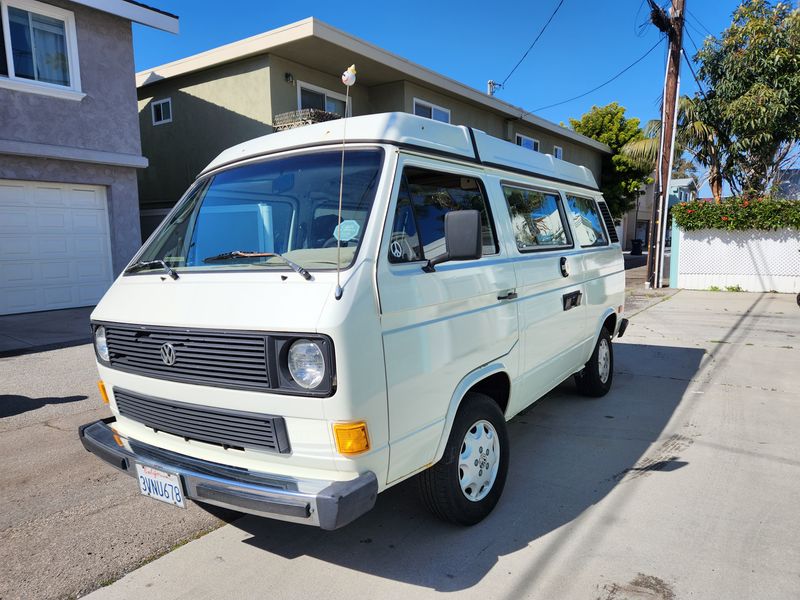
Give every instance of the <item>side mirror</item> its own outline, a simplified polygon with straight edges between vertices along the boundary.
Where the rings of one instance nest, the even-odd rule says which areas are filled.
[[[445,253],[428,262],[423,270],[427,272],[434,272],[436,265],[450,261],[476,260],[482,257],[482,239],[480,211],[472,210],[451,211],[445,214],[444,226],[445,234]]]

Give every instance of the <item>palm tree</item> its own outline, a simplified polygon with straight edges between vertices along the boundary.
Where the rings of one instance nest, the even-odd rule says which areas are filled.
[[[720,136],[714,127],[702,118],[702,100],[682,96],[679,101],[679,108],[675,141],[675,150],[677,157],[687,152],[697,164],[707,169],[707,179],[715,200],[721,201],[726,159],[720,149]],[[650,120],[645,127],[643,139],[631,141],[620,149],[623,155],[656,168],[661,131],[661,120]]]

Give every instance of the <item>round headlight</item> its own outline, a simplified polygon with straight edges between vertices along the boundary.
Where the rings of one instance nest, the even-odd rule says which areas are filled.
[[[99,326],[95,329],[94,338],[95,349],[98,355],[103,361],[108,362],[110,358],[106,338],[105,328],[103,326]]]
[[[293,343],[288,352],[288,365],[289,371],[293,379],[302,387],[308,389],[316,388],[323,380],[325,373],[325,362],[322,350],[317,343],[307,340],[302,339]]]

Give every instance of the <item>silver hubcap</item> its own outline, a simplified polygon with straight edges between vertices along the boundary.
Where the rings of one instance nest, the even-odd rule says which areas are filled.
[[[499,451],[499,440],[494,426],[486,420],[480,420],[472,425],[466,434],[461,447],[459,459],[459,480],[462,491],[468,500],[476,502],[486,497],[492,488],[497,475],[500,460]]]
[[[602,383],[607,383],[610,373],[610,367],[611,363],[609,342],[605,339],[601,339],[599,344],[598,353],[598,365],[599,377]]]

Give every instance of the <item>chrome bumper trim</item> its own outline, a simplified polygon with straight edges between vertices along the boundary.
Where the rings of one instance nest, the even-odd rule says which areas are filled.
[[[197,459],[158,448],[116,434],[111,427],[116,419],[112,417],[83,425],[79,429],[80,440],[87,450],[119,470],[131,476],[136,474],[134,463],[146,465],[179,475],[184,487],[184,495],[194,500],[265,517],[317,526],[330,530],[344,526],[368,511],[374,506],[378,490],[377,477],[370,471],[348,481],[331,481],[296,478],[247,470]]]

